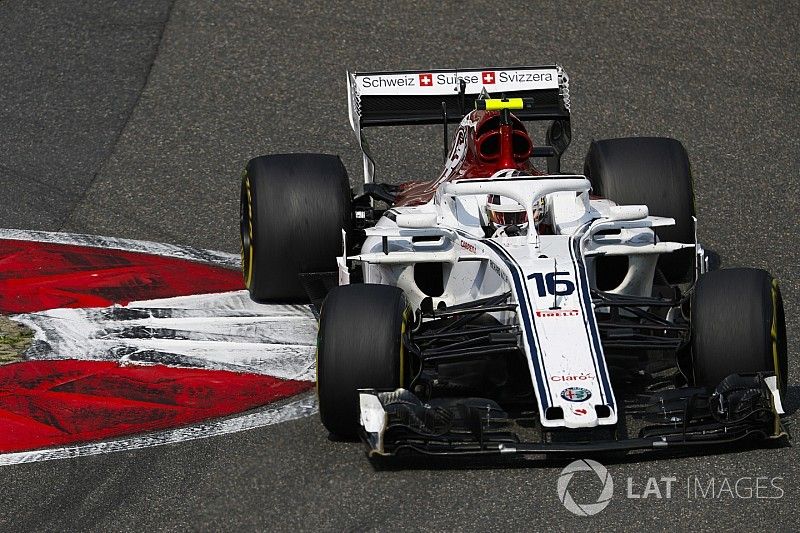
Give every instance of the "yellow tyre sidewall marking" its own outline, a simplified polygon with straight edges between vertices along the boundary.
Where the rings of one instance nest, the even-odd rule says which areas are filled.
[[[777,312],[777,301],[778,285],[777,280],[773,279],[771,288],[772,306],[772,314],[771,335],[772,349],[774,372],[776,377],[778,390],[781,396],[785,398],[785,391],[783,390],[781,378],[779,360],[777,340],[778,335]],[[782,433],[780,417],[773,407],[774,425],[774,435],[777,436]]]
[[[404,339],[407,329],[411,309],[407,306],[403,313],[402,318],[400,335],[399,356],[399,362],[400,366],[399,371],[399,386],[403,388],[405,376],[405,348]],[[318,397],[319,395],[319,357],[320,331],[318,334],[315,354],[316,376],[316,391]],[[322,315],[322,310],[320,310],[320,318]]]
[[[248,252],[248,259],[246,271],[243,272],[245,280],[245,284],[247,288],[251,288],[254,267],[253,260],[254,260],[253,227],[253,219],[252,196],[249,176],[245,173],[244,179],[247,198],[247,204],[248,214],[247,218],[248,226],[249,245],[248,250],[244,250],[244,246],[242,246],[242,256],[243,270],[244,268],[244,254]]]
[[[409,317],[411,311],[409,307],[406,307],[402,315],[401,330],[400,335],[399,358],[400,367],[399,378],[399,387],[403,388],[405,377],[405,347],[404,338],[406,333]]]
[[[772,282],[771,294],[772,300],[772,316],[771,333],[772,349],[774,370],[777,380],[779,389],[782,394],[786,394],[782,389],[782,378],[780,371],[778,348],[778,335],[777,312],[777,305],[778,281],[773,279]]]
[[[322,315],[324,311],[324,301],[320,307],[319,314],[318,327],[318,331],[315,354],[315,365],[316,375],[315,386],[317,398],[319,398],[319,378],[320,374],[319,357],[321,338],[322,340],[321,321]]]

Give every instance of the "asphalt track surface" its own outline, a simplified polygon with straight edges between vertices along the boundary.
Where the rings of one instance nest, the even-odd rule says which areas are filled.
[[[797,250],[800,203],[798,92],[800,2],[580,2],[570,3],[408,2],[347,4],[225,0],[36,2],[0,1],[0,227],[87,232],[237,252],[238,179],[247,158],[264,153],[315,151],[341,154],[355,183],[360,181],[358,151],[346,117],[344,69],[434,68],[560,62],[571,75],[574,139],[564,167],[579,172],[590,139],[632,135],[671,135],[686,144],[693,164],[701,239],[720,254],[725,265],[766,267],[781,280],[787,314],[791,365],[798,363],[800,291]],[[624,530],[743,529],[794,530],[800,516],[799,448],[753,450],[608,465],[617,486],[611,505],[593,518],[576,518],[561,506],[554,487],[563,463],[526,462],[489,466],[425,463],[414,469],[375,471],[358,445],[330,442],[316,417],[243,433],[136,451],[0,468],[0,528],[7,530],[385,530],[414,529],[475,530],[603,529]],[[651,475],[701,478],[780,477],[784,495],[779,499],[714,498],[626,499],[626,477],[640,485]],[[441,156],[440,133],[435,127],[373,134],[381,179],[433,177]],[[796,411],[800,394],[797,366],[790,376],[789,411]]]

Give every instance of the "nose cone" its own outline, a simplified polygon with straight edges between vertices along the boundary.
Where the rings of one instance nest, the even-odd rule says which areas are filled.
[[[594,407],[587,402],[583,402],[586,404],[578,404],[564,408],[564,425],[568,428],[583,428],[596,427],[598,424],[598,418]]]

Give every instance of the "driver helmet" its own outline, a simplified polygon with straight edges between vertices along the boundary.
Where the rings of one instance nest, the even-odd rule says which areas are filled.
[[[512,199],[497,195],[488,195],[487,200],[487,213],[489,221],[492,225],[501,227],[504,226],[516,225],[522,228],[527,227],[528,219],[526,209],[520,204]]]
[[[486,208],[489,221],[494,227],[504,227],[514,225],[526,230],[528,223],[528,218],[526,210],[523,206],[514,200],[497,195],[490,194],[487,198]],[[537,227],[544,214],[544,197],[534,205],[533,213],[534,223]]]

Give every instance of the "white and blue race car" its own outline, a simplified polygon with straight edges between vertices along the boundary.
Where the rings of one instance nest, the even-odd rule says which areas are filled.
[[[363,438],[371,455],[426,454],[581,453],[608,450],[666,449],[755,438],[787,438],[780,416],[787,385],[787,349],[783,306],[777,282],[765,270],[715,268],[697,239],[692,181],[687,153],[679,141],[665,138],[621,138],[591,142],[583,174],[561,172],[561,156],[571,142],[569,80],[561,66],[391,72],[347,73],[350,120],[363,151],[364,191],[355,196],[339,157],[317,154],[267,155],[250,160],[242,179],[241,224],[244,278],[256,301],[309,300],[319,308],[318,391],[322,423],[334,436]],[[374,165],[363,134],[367,126],[444,124],[444,168],[435,179],[393,185],[376,183]],[[547,121],[545,143],[535,146],[526,128],[527,121]],[[447,124],[459,122],[451,143]]]

